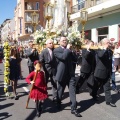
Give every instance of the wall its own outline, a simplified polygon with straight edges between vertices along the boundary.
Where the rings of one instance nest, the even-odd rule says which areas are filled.
[[[99,28],[105,26],[113,25],[116,24],[120,24],[120,12],[116,13],[110,15],[104,16],[101,18],[97,18],[89,21],[89,19],[87,22],[85,26],[85,30],[89,30],[93,28]],[[81,30],[81,23],[78,28],[78,30],[82,31]]]

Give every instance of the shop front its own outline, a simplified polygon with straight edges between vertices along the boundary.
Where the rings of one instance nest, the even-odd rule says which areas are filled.
[[[96,43],[100,41],[104,38],[106,38],[106,37],[110,39],[113,38],[115,39],[114,42],[118,42],[120,39],[120,12],[117,12],[115,13],[101,17],[94,19],[89,20],[89,18],[85,26],[85,33],[86,31],[90,31],[92,32],[88,35],[92,35],[88,38],[90,39]],[[82,27],[81,23],[78,27],[78,30],[81,31],[81,25]]]

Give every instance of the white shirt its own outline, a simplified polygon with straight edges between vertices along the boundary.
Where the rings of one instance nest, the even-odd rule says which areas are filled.
[[[52,58],[52,51],[49,47],[48,49],[49,53],[51,58]]]
[[[120,58],[120,48],[116,49],[115,47],[114,52],[113,56],[114,54],[114,58]]]

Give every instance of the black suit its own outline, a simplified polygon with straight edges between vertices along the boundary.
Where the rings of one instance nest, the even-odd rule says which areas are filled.
[[[72,63],[74,72],[75,72],[77,61],[78,63],[77,59],[77,55],[75,51],[72,51]]]
[[[96,82],[97,80],[100,85],[104,84],[103,85],[105,94],[105,98],[106,102],[112,102],[111,94],[110,89],[111,89],[110,86],[110,79],[112,71],[112,51],[109,49],[105,50],[98,50],[97,53],[98,59],[95,70],[94,75],[96,78]],[[99,89],[99,84],[98,87]]]
[[[61,47],[59,47],[55,49],[54,50],[54,54],[56,58],[57,62],[56,71],[57,69],[55,78],[58,82],[58,86],[57,90],[58,96],[58,104],[60,104],[61,103],[62,95],[67,84],[69,87],[69,92],[71,103],[72,101],[71,108],[72,110],[76,109],[76,102],[75,87],[75,83],[76,83],[75,79],[75,75],[72,64],[72,59],[71,54],[72,54],[71,50],[67,49],[65,49],[60,46]]]
[[[32,73],[30,72],[34,71],[34,62],[37,60],[39,60],[39,55],[37,50],[35,50],[32,52],[31,53],[32,49],[33,48],[28,48],[26,55],[27,55],[28,59],[28,60],[27,64],[29,69],[29,73]]]
[[[88,51],[87,49],[83,49],[82,52],[82,63],[80,71],[81,72],[80,77],[77,84],[76,89],[78,92],[80,88],[88,77],[92,74],[90,73],[93,73],[95,68],[96,63],[95,56],[95,51],[94,50],[90,50]]]
[[[57,91],[56,93],[57,89],[57,85],[54,79],[55,74],[55,70],[56,60],[53,54],[53,53],[52,51],[52,55],[51,57],[48,49],[49,48],[47,48],[43,50],[40,55],[40,60],[43,64],[43,68],[45,72],[46,82],[47,83],[48,83],[48,79],[50,78],[51,84],[52,85],[53,99],[57,97]]]

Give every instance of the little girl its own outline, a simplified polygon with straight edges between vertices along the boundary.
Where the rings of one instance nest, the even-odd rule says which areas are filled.
[[[41,69],[42,67],[42,65],[37,59],[34,63],[35,71],[33,71],[27,76],[26,81],[26,82],[30,84],[30,83],[35,85],[33,87],[33,88],[30,95],[30,98],[35,100],[36,104],[36,110],[37,112],[36,114],[39,118],[42,111],[42,106],[43,102],[48,96],[47,91],[47,87],[45,82],[44,73]],[[33,80],[33,79],[35,75],[36,71],[38,71],[35,81],[34,83]]]

